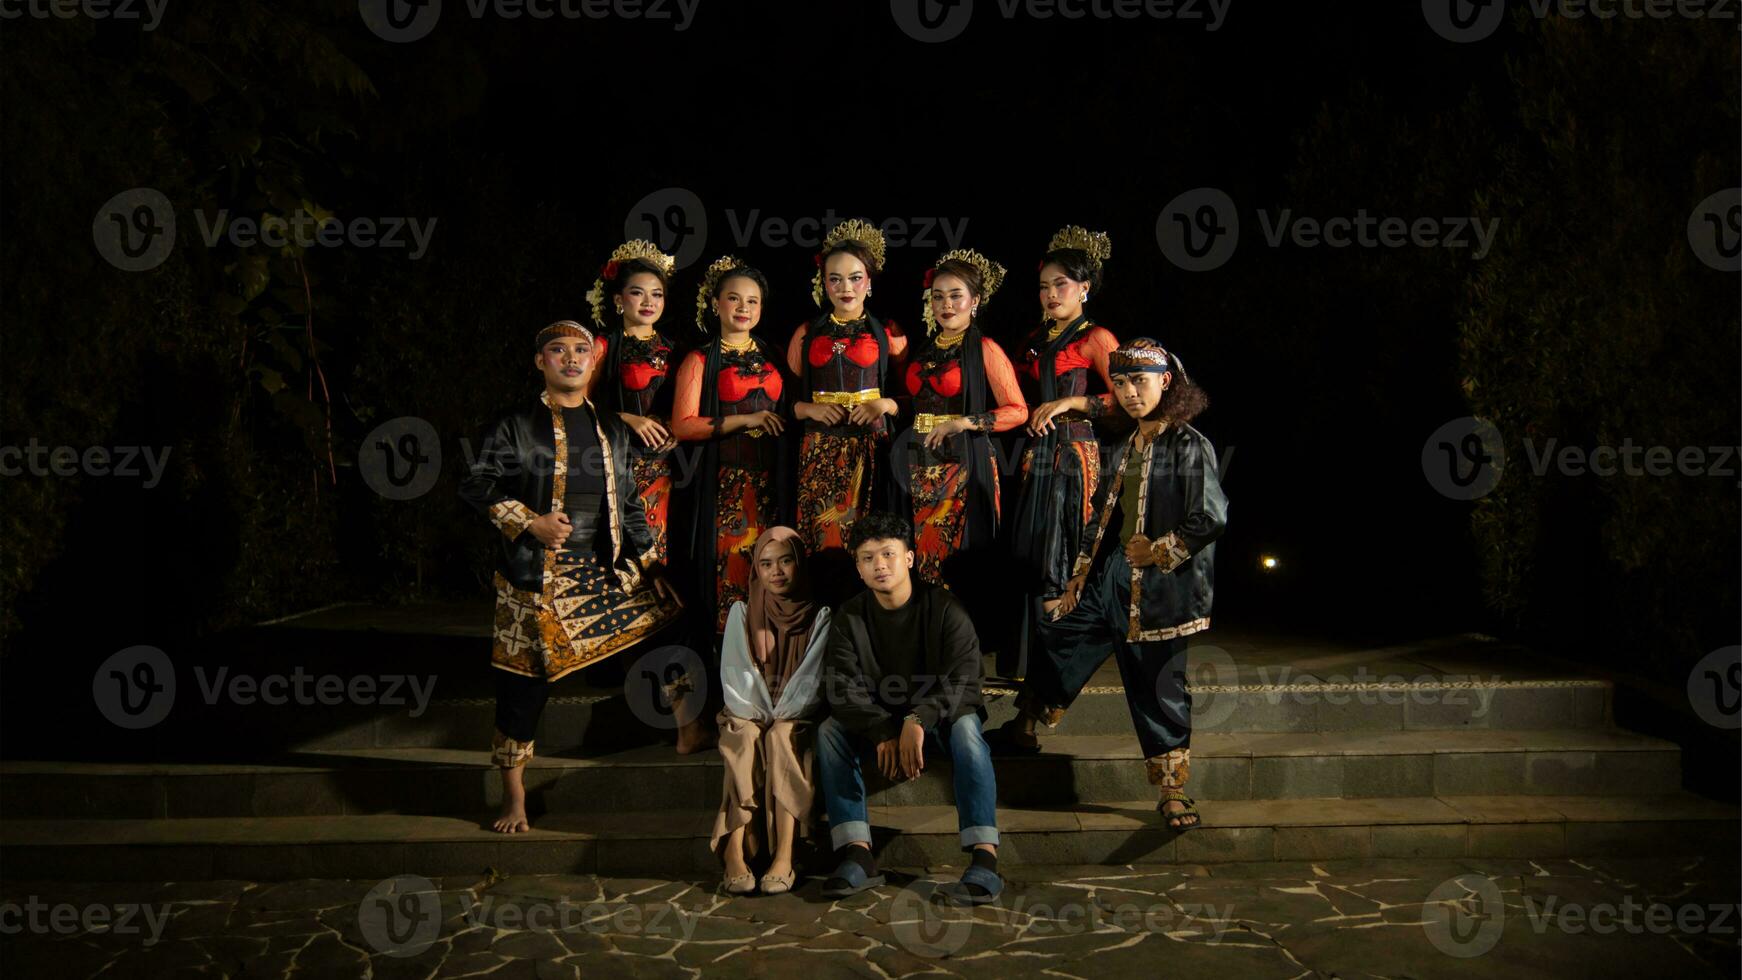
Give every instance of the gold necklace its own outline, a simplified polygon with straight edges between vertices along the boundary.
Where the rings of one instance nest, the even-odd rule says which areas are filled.
[[[966,329],[952,333],[946,332],[940,332],[934,340],[934,345],[941,350],[951,349],[961,344],[965,337]]]
[[[1048,330],[1048,341],[1056,340],[1069,325],[1069,322],[1055,322],[1054,326]]]
[[[722,349],[736,353],[740,353],[745,352],[753,348],[755,344],[753,337],[746,337],[741,344],[735,344],[721,337]]]
[[[832,322],[837,325],[844,326],[857,322],[865,317],[863,314],[853,319],[845,320],[841,319],[831,311],[829,315]]]

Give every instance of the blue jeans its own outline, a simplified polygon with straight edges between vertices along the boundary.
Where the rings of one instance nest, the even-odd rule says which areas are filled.
[[[871,843],[861,759],[875,757],[875,743],[867,736],[849,731],[831,716],[818,727],[816,744],[820,785],[830,823],[833,846],[838,849],[856,841]],[[962,849],[969,850],[981,843],[996,845],[999,839],[995,810],[996,784],[990,751],[982,733],[981,720],[975,712],[957,718],[944,737],[935,726],[927,731],[927,747],[943,736],[951,753],[955,795]]]

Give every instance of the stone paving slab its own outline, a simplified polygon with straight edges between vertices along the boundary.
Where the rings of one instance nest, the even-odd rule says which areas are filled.
[[[1152,978],[1158,975],[1397,977],[1734,977],[1742,966],[1736,937],[1742,884],[1735,862],[1703,858],[1578,860],[1525,858],[1265,862],[1244,865],[1078,866],[1005,863],[1006,890],[994,904],[971,909],[942,905],[938,888],[960,874],[952,865],[888,868],[891,884],[838,902],[821,899],[819,878],[807,878],[788,895],[736,897],[719,892],[717,878],[538,875],[185,882],[84,882],[0,879],[0,909],[20,928],[0,946],[0,974],[10,977],[449,977],[488,973],[493,977],[905,977],[916,976]]]

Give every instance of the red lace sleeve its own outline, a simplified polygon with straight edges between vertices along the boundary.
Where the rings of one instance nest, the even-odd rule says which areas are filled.
[[[801,389],[806,382],[807,375],[804,356],[806,340],[808,336],[808,322],[799,326],[789,342],[787,352],[787,364],[794,377],[799,380]],[[794,400],[799,401],[808,399],[809,395],[808,391],[801,391]]]
[[[590,372],[584,388],[584,394],[589,401],[593,400],[595,391],[601,379],[602,366],[607,363],[608,338],[601,336],[595,339],[593,350],[593,368]]]
[[[908,339],[900,326],[895,321],[888,321],[884,324],[888,342],[888,355],[890,360],[892,377],[899,375],[894,371],[897,366],[905,365],[909,346]]]
[[[705,366],[705,357],[703,351],[694,351],[686,356],[678,372],[674,394],[672,424],[672,432],[680,441],[705,441],[714,435],[713,418],[699,416],[702,383]]]
[[[993,432],[1001,432],[1009,430],[1023,423],[1028,418],[1028,407],[1022,393],[1012,364],[1000,346],[989,338],[982,338],[982,362],[986,380],[998,405],[992,414],[994,418]]]
[[[1081,348],[1088,356],[1103,383],[1105,389],[1102,394],[1088,396],[1100,400],[1104,412],[1109,412],[1116,407],[1112,394],[1112,385],[1109,370],[1109,356],[1118,346],[1118,339],[1105,327],[1095,326]]]

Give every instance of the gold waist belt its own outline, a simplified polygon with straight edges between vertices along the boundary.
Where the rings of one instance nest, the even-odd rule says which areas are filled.
[[[815,403],[846,406],[850,407],[882,398],[879,388],[869,388],[863,390],[851,392],[837,392],[813,391],[811,400]]]
[[[964,418],[966,416],[955,414],[942,414],[920,413],[915,416],[913,427],[915,432],[921,434],[928,434],[938,425],[945,422]]]

